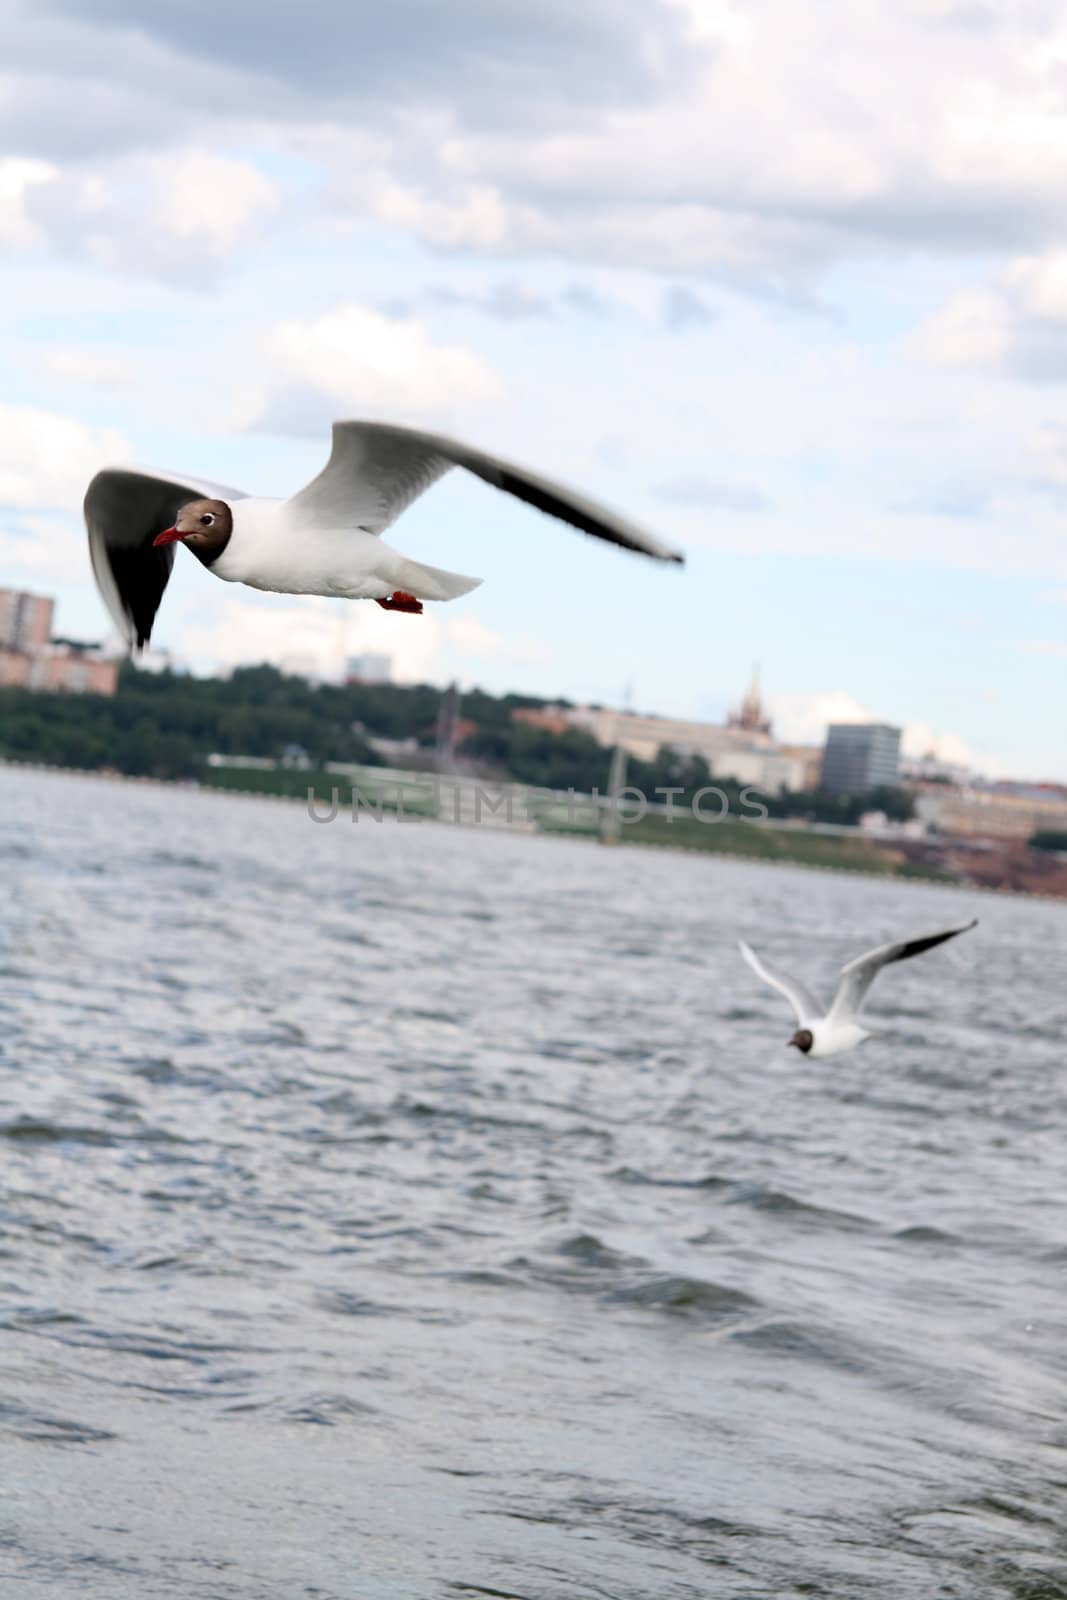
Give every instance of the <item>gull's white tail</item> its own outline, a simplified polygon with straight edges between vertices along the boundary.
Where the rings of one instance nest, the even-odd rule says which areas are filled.
[[[401,556],[396,569],[389,574],[396,579],[397,586],[421,600],[446,601],[465,595],[480,585],[483,580],[422,564]]]

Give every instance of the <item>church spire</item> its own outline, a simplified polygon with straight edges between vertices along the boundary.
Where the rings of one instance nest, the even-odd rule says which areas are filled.
[[[761,697],[759,669],[758,664],[753,667],[751,680],[739,709],[731,713],[728,720],[728,726],[749,732],[769,735],[771,728],[770,718],[765,713]]]

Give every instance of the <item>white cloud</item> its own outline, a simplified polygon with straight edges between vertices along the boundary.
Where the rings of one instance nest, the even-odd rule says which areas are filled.
[[[230,256],[281,204],[281,189],[251,162],[193,149],[177,157],[155,157],[146,169],[151,199],[145,226],[166,236],[183,259],[221,260]]]
[[[348,202],[386,224],[444,250],[513,256],[551,255],[620,268],[639,267],[664,274],[709,273],[733,282],[792,293],[831,257],[822,228],[810,230],[786,215],[763,221],[740,209],[699,200],[674,203],[636,195],[579,202],[561,193],[535,204],[505,185],[435,177],[426,184],[386,181],[368,194],[362,177]],[[566,157],[560,157],[558,182],[549,186],[565,190]],[[646,144],[658,136],[646,127],[639,140]],[[590,191],[595,190],[597,178],[590,176]],[[624,182],[620,169],[613,183]]]
[[[909,341],[910,348],[915,355],[936,365],[948,367],[997,367],[1006,359],[1012,344],[1011,310],[1000,295],[986,289],[967,289],[954,294],[946,304],[921,324]]]
[[[1067,124],[1062,93],[1067,17],[1047,0],[918,0],[890,7],[873,0],[799,7],[794,0],[668,0],[664,3],[485,7],[396,6],[373,17],[321,1],[267,28],[240,6],[206,36],[189,11],[63,0],[27,23],[0,111],[19,128],[23,148],[51,155],[171,146],[184,117],[220,149],[265,145],[326,162],[349,217],[373,217],[439,246],[500,253],[536,251],[666,271],[705,272],[799,296],[829,262],[881,253],[1003,251],[1040,253],[1061,235],[1067,172]],[[132,262],[134,225],[150,217],[177,261],[188,248],[195,266],[232,257],[278,201],[274,184],[254,164],[206,150],[141,161],[149,198],[130,192],[123,261]],[[86,240],[105,260],[117,230],[109,225]],[[148,227],[136,263],[161,269]],[[80,116],[67,116],[63,81],[74,84]],[[121,189],[126,180],[104,160],[98,170]]]
[[[283,190],[251,161],[195,148],[174,153],[125,156],[90,167],[59,168],[42,162],[0,163],[0,240],[25,248],[45,240],[58,252],[94,263],[107,271],[136,270],[171,279],[208,277],[253,241],[268,218],[280,208]]]
[[[265,662],[280,666],[298,658],[314,664],[314,670],[325,678],[337,678],[347,656],[367,652],[385,653],[392,657],[394,676],[400,681],[417,681],[428,672],[441,647],[441,620],[430,610],[417,617],[385,612],[372,604],[340,601],[319,597],[227,598],[220,602],[204,597],[190,621],[178,627],[179,618],[166,619],[166,637],[181,655],[200,665],[222,668]],[[157,632],[162,640],[165,629],[157,625]]]
[[[488,625],[475,614],[464,612],[453,616],[447,616],[444,623],[445,639],[453,651],[460,656],[481,661],[498,661],[527,666],[544,666],[552,660],[552,652],[548,643],[526,636],[519,638],[506,636]]]
[[[0,524],[0,573],[5,583],[35,587],[47,586],[50,593],[55,586],[67,584],[87,563],[84,528],[70,516],[23,515],[9,520],[9,525]]]
[[[843,689],[810,695],[786,695],[768,696],[768,704],[776,736],[784,742],[817,745],[824,742],[829,723],[858,723],[885,719],[875,717],[853,696]]]
[[[40,231],[28,210],[28,202],[35,186],[52,182],[58,177],[58,168],[45,161],[14,158],[0,159],[0,246],[10,249],[28,248],[40,240]]]
[[[1041,256],[1026,256],[1011,262],[1002,275],[1004,291],[1012,303],[1024,314],[1037,319],[1060,324],[1067,323],[1067,249],[1054,249]]]
[[[195,605],[163,612],[156,631],[160,642],[166,642],[201,669],[267,662],[283,668],[298,661],[325,680],[337,680],[349,656],[373,653],[389,655],[396,682],[442,681],[454,675],[468,676],[489,661],[542,665],[551,655],[547,647],[528,637],[511,641],[472,613],[429,605],[420,617],[388,613],[370,602],[356,602],[314,597],[240,597],[205,595],[201,589]]]
[[[79,509],[90,477],[102,466],[131,459],[131,447],[119,429],[91,427],[70,416],[34,407],[0,403],[0,505],[37,509]]]
[[[1002,267],[985,287],[964,289],[954,294],[918,328],[909,343],[913,353],[935,365],[983,370],[1033,381],[1067,380],[1067,249],[1055,248],[1043,253],[1015,258]]]
[[[312,319],[283,321],[267,331],[260,343],[258,391],[246,393],[238,405],[242,424],[292,432],[320,432],[333,415],[371,415],[388,421],[432,421],[442,426],[471,409],[501,398],[504,386],[483,357],[463,346],[436,342],[422,321],[411,318],[393,318],[360,304],[342,304]]]
[[[977,750],[958,734],[937,729],[923,721],[905,725],[902,733],[901,748],[903,756],[916,759],[931,755],[943,762],[977,771],[989,776],[997,776],[1002,770],[1001,764],[993,760],[986,752]]]
[[[1060,424],[1044,423],[1024,438],[1022,451],[1024,463],[1031,463],[1038,481],[1048,486],[1062,487],[1067,492],[1067,427]]]
[[[943,4],[888,7],[867,3],[799,7],[790,0],[764,0],[760,7],[684,0],[694,38],[689,74],[664,74],[661,94],[616,100],[589,116],[486,124],[473,107],[454,103],[449,118],[409,115],[375,165],[347,163],[341,132],[333,162],[349,210],[384,221],[439,247],[505,254],[544,252],[665,272],[702,272],[791,295],[807,293],[822,268],[836,260],[924,248],[947,254],[994,249],[1041,250],[1060,231],[1067,172],[1067,125],[1060,84],[1067,43],[1067,21],[1042,4],[997,8]]]

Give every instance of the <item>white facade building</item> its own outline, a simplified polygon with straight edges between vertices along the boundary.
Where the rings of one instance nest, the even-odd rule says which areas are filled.
[[[702,756],[714,777],[729,778],[776,794],[783,786],[792,790],[804,788],[807,767],[802,757],[782,751],[767,733],[695,721],[687,721],[602,708],[578,707],[565,713],[571,725],[588,732],[607,749],[619,745],[637,759],[651,762],[665,745],[685,756]]]

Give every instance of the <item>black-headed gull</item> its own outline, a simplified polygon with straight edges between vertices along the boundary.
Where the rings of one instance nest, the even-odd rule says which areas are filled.
[[[967,923],[937,932],[881,946],[853,960],[842,969],[831,1006],[826,1011],[804,986],[795,979],[767,967],[744,941],[739,941],[740,949],[746,961],[759,976],[788,999],[800,1026],[788,1042],[804,1054],[819,1057],[834,1055],[850,1049],[873,1035],[858,1023],[858,1017],[868,991],[875,977],[884,966],[919,955],[976,926],[977,918]]]
[[[422,612],[421,600],[446,601],[471,591],[481,580],[410,561],[377,537],[419,496],[453,466],[462,467],[497,488],[596,537],[660,560],[682,562],[683,557],[635,524],[564,486],[453,440],[412,429],[372,422],[334,422],[330,460],[316,478],[287,501],[255,497],[195,478],[162,476],[124,469],[104,469],[91,480],[84,505],[93,570],[107,609],[131,648],[145,646],[174,562],[174,544],[181,542],[217,577],[267,591],[373,599],[387,609]]]

